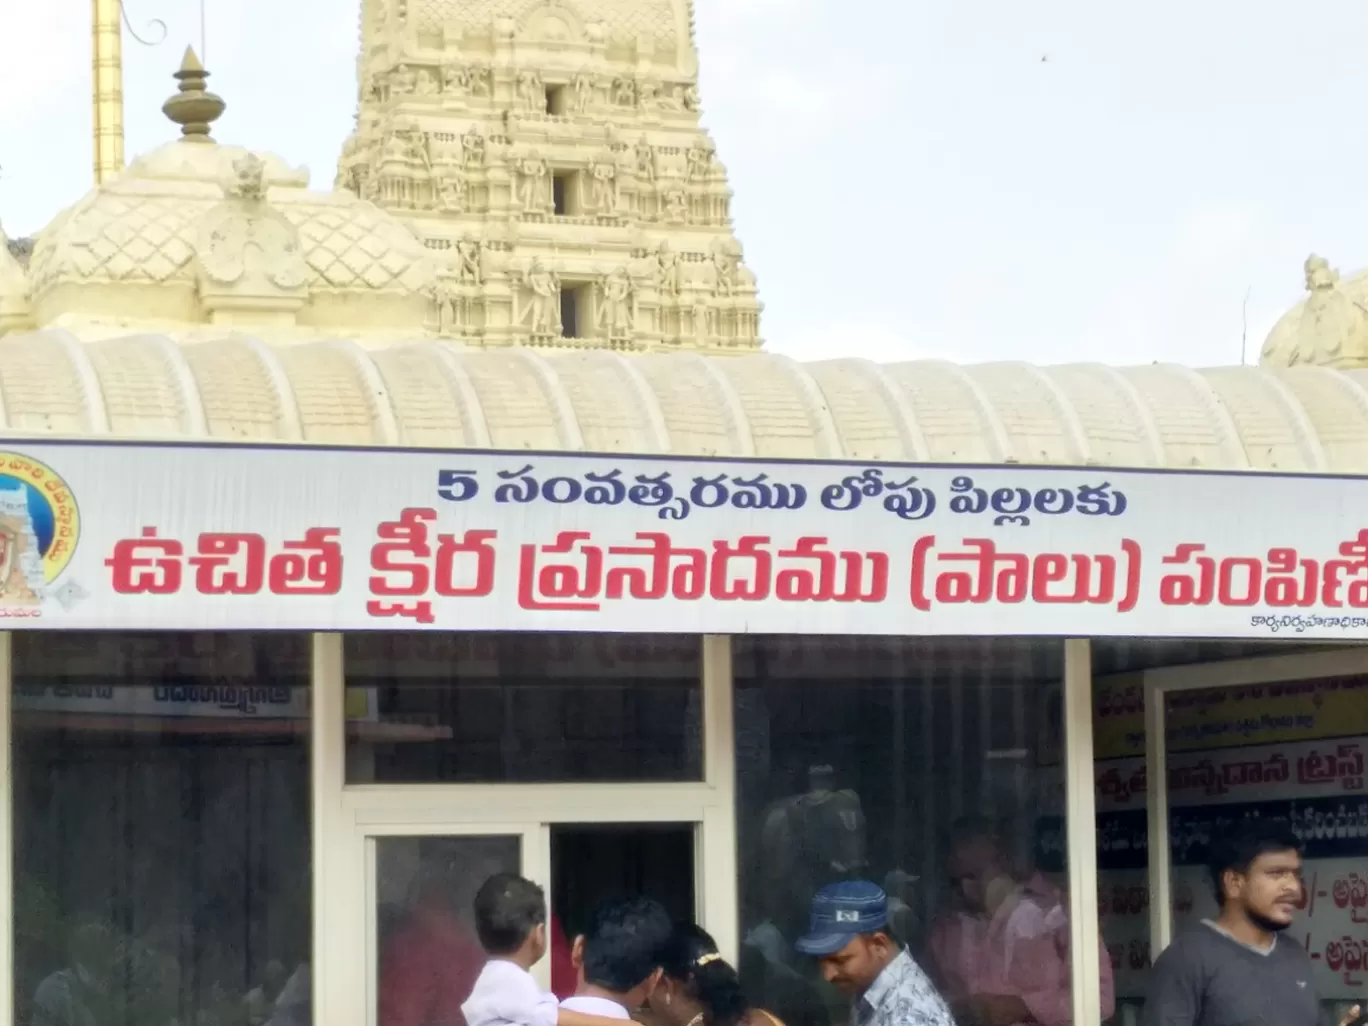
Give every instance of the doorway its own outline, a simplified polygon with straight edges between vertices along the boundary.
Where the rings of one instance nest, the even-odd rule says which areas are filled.
[[[570,938],[586,930],[595,909],[605,902],[624,897],[645,896],[660,902],[675,921],[694,921],[697,914],[695,886],[695,826],[691,823],[643,824],[556,824],[551,826],[552,901],[555,914]]]
[[[561,998],[574,992],[578,978],[569,954],[575,936],[588,930],[595,910],[604,902],[643,895],[659,901],[674,920],[693,921],[698,917],[695,868],[696,823],[584,823],[443,827],[434,832],[375,835],[371,841],[370,961],[375,978],[370,1022],[381,1025],[412,1020],[410,1005],[424,1000],[420,1018],[459,1022],[459,1011],[485,959],[475,939],[471,905],[478,887],[494,872],[517,872],[548,884],[552,916],[549,957],[533,971]],[[423,988],[417,985],[435,965],[442,966],[439,986]],[[549,866],[538,853],[549,850]]]
[[[562,1000],[575,992],[579,977],[571,956],[574,937],[589,930],[595,910],[608,901],[639,896],[650,897],[661,903],[674,921],[692,921],[698,916],[694,860],[697,827],[693,823],[635,824],[570,823],[550,825],[550,948],[548,961],[552,991]]]

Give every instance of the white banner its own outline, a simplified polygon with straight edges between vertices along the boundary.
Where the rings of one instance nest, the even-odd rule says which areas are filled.
[[[1368,480],[1264,474],[1125,472],[1093,468],[883,466],[602,456],[267,447],[14,442],[0,447],[0,621],[6,628],[559,630],[624,632],[939,635],[1041,635],[1368,638]]]

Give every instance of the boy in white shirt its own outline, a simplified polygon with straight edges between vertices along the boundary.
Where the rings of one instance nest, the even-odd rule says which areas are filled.
[[[482,885],[473,902],[476,933],[489,958],[462,1010],[468,1026],[622,1026],[613,1019],[560,1007],[555,995],[541,991],[529,971],[547,952],[547,909],[544,892],[535,883],[515,874],[495,874]]]

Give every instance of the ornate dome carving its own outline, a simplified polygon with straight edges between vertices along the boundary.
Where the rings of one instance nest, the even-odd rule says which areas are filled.
[[[39,238],[29,264],[34,300],[45,322],[68,308],[86,315],[121,314],[128,304],[107,289],[111,286],[183,286],[152,298],[153,309],[179,321],[195,302],[195,251],[203,219],[230,192],[233,165],[249,155],[244,148],[177,141],[166,145],[138,160],[120,177],[96,189],[58,216]],[[419,295],[436,280],[436,264],[431,254],[402,223],[370,203],[347,193],[319,193],[306,190],[307,172],[291,171],[278,157],[262,154],[267,201],[297,229],[311,293],[317,292],[306,320],[321,324],[332,323],[323,293],[388,293],[427,302]],[[400,322],[421,326],[423,311]],[[348,314],[341,310],[336,323],[346,323]]]
[[[257,263],[302,259],[302,273],[283,322],[279,295],[251,295],[252,284],[234,282],[234,322],[296,323],[316,327],[357,326],[356,294],[367,296],[362,322],[421,329],[429,307],[428,291],[437,278],[437,261],[408,228],[378,207],[347,192],[323,193],[308,190],[309,173],[270,154],[253,154],[241,146],[220,145],[208,136],[209,122],[189,120],[181,138],[140,157],[119,176],[98,187],[63,212],[40,235],[31,257],[28,276],[37,323],[130,322],[196,323],[217,318],[223,303],[208,300],[204,283],[206,258],[223,259],[224,246],[237,247],[239,257]],[[182,119],[214,117],[223,105],[202,102],[205,73],[189,52],[180,72],[181,94],[168,103],[168,113]],[[218,280],[218,300],[225,299]]]

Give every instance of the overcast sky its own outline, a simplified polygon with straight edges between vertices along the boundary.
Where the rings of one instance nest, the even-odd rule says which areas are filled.
[[[1368,1],[1324,0],[1307,7],[1284,0],[1156,0],[1140,6],[1073,0],[696,0],[705,120],[730,171],[738,233],[767,305],[762,327],[770,349],[804,359],[854,354],[884,361],[932,356],[977,360],[1238,363],[1245,322],[1252,363],[1270,325],[1302,292],[1300,263],[1315,250],[1346,273],[1368,265],[1368,132],[1358,102],[1368,94]],[[316,187],[328,188],[353,112],[358,0],[206,0],[210,83],[229,105],[214,134],[309,166]],[[0,221],[12,237],[34,232],[90,187],[89,0],[0,3]],[[166,43],[146,50],[125,36],[127,150],[131,156],[171,138],[175,130],[159,112],[185,44],[201,39],[196,0],[126,0],[135,29],[159,17],[169,26]]]

